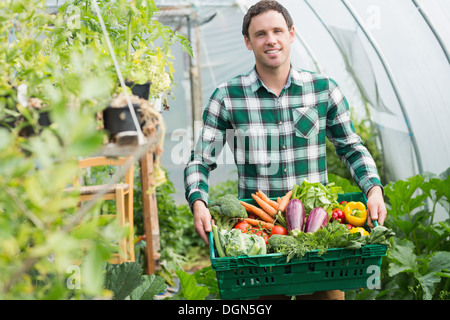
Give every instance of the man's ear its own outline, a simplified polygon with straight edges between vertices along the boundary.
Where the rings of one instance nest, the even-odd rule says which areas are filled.
[[[244,35],[244,40],[245,44],[248,49],[248,50],[252,50],[252,45],[249,38],[248,37]]]
[[[290,43],[293,43],[295,39],[295,28],[293,25],[289,31],[290,35]]]

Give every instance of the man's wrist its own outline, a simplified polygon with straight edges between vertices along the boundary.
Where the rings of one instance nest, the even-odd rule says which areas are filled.
[[[192,205],[192,208],[194,212],[198,209],[205,208],[207,207],[206,203],[202,199],[198,199],[194,201]]]
[[[367,195],[367,197],[369,197],[373,194],[375,193],[379,193],[382,197],[384,195],[384,191],[382,187],[378,185],[374,185],[376,186],[371,187],[368,192]]]

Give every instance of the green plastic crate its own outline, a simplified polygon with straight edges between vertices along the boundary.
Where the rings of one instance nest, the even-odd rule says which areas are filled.
[[[216,273],[220,297],[224,299],[252,299],[267,295],[277,295],[282,294],[287,296],[309,294],[319,291],[340,289],[344,291],[364,288],[379,283],[379,271],[382,261],[382,257],[386,255],[386,245],[366,245],[359,249],[347,249],[337,248],[329,249],[325,254],[320,255],[315,251],[308,252],[301,259],[295,258],[287,262],[284,254],[271,254],[251,256],[228,257],[220,258],[216,252],[211,231],[209,235],[210,247],[210,256],[212,268]],[[364,200],[358,192],[354,194],[347,194],[341,199],[359,201]]]

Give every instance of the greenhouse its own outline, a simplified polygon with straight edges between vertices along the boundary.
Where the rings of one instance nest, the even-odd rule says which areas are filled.
[[[450,116],[450,4],[447,0],[278,0],[290,14],[294,28],[286,27],[286,35],[291,35],[289,80],[277,96],[263,79],[253,35],[243,36],[243,19],[256,0],[189,1],[167,0],[8,0],[0,2],[0,75],[0,300],[249,300],[278,297],[290,300],[328,299],[326,293],[337,292],[346,300],[450,300],[450,127],[446,124]],[[251,69],[262,86],[256,92],[269,93],[273,101],[297,86],[294,69],[300,71],[305,91],[308,77],[319,79],[310,85],[336,84],[337,92],[328,87],[328,115],[332,99],[345,98],[335,109],[343,107],[351,118],[348,127],[357,134],[361,158],[354,162],[338,156],[344,147],[328,130],[319,154],[326,151],[323,181],[312,174],[292,182],[293,177],[279,172],[267,180],[263,166],[239,162],[239,127],[234,115],[243,100],[250,116],[267,101],[254,102],[252,97],[224,97],[219,110],[215,110],[217,97],[229,89],[230,79],[243,79],[241,86],[247,85]],[[373,177],[370,183],[378,184],[387,218],[372,219],[370,208],[376,202],[361,179],[361,161]],[[295,142],[313,138],[298,135],[307,115],[301,109],[298,124],[294,111],[277,123],[291,126]],[[292,160],[282,158],[287,145],[281,144],[268,164],[293,163],[305,155],[292,146]],[[207,239],[199,231],[195,202],[204,204],[212,220],[209,226],[203,225]],[[218,138],[208,130],[213,122],[224,133],[233,127],[234,141],[227,138],[214,152]],[[246,122],[248,146],[270,113],[266,112],[260,121]],[[265,28],[271,20],[254,20],[267,14],[263,11],[252,18],[249,29],[258,21]],[[265,158],[266,146],[254,154]],[[319,99],[306,94],[299,100]],[[199,146],[203,162],[196,162]],[[178,313],[189,314],[188,305]]]

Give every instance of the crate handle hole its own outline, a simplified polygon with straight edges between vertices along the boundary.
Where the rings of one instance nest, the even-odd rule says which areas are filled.
[[[275,281],[274,277],[272,276],[270,277],[265,277],[265,282],[266,284],[270,283],[274,283]]]

